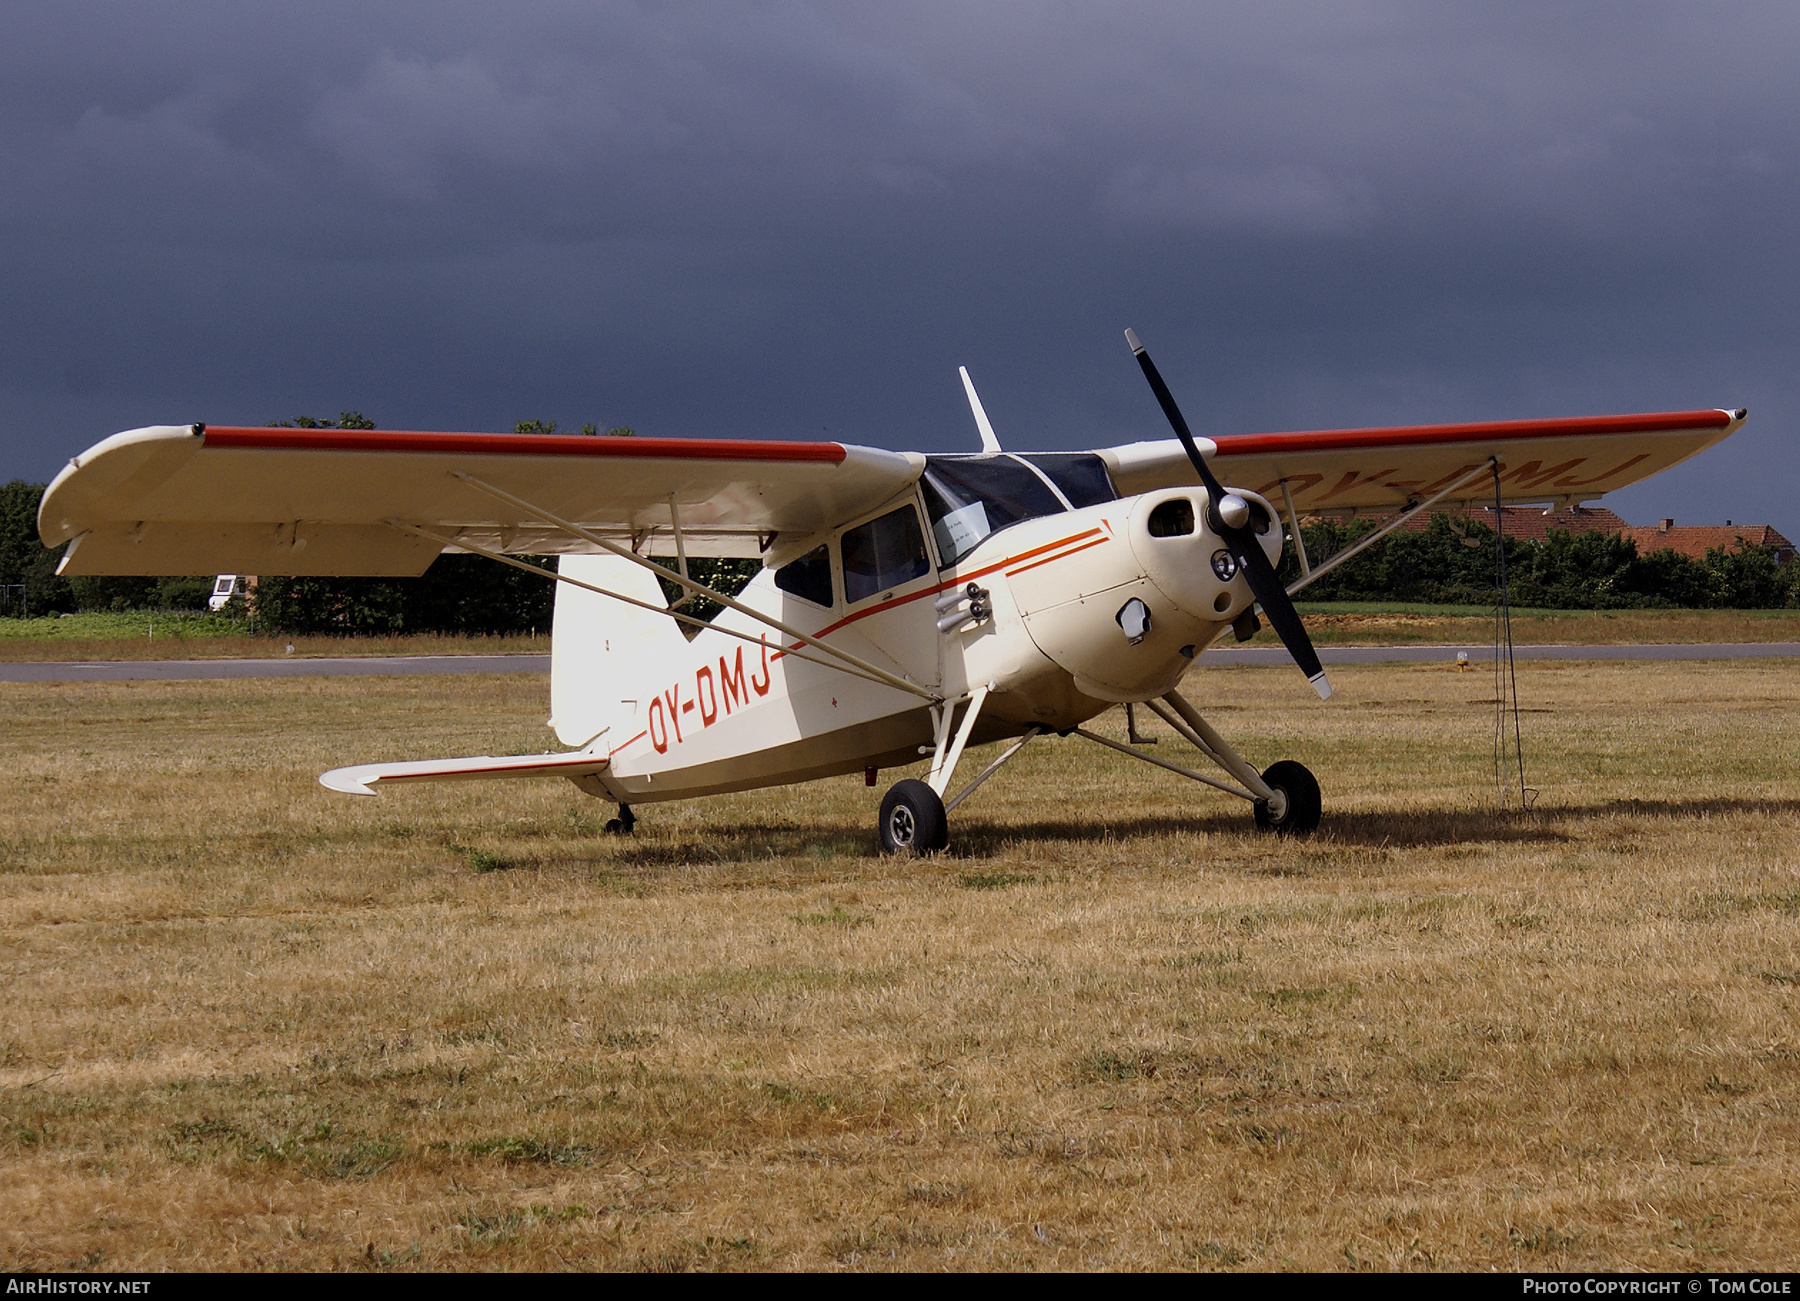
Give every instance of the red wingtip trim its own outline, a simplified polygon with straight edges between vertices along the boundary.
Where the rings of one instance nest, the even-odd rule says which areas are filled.
[[[1723,429],[1736,418],[1730,412],[1714,409],[1689,411],[1557,419],[1218,436],[1215,440],[1218,454],[1223,456],[1455,443],[1472,443],[1556,437],[1665,432],[1694,429]]]
[[[208,426],[203,433],[205,447],[219,448],[481,455],[552,456],[645,459],[665,458],[699,460],[843,463],[847,450],[839,443],[567,435],[454,433],[376,430],[333,430]]]

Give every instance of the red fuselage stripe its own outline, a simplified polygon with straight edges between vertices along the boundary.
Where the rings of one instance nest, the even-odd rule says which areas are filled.
[[[1094,528],[999,561],[972,572],[905,596],[857,612],[829,625],[812,635],[821,638],[861,619],[961,586],[1023,560],[1028,560],[1072,543],[1094,537],[1102,531]],[[806,643],[795,642],[786,649],[799,650]],[[1108,541],[1107,537],[1098,537],[1099,542]]]
[[[608,758],[647,736],[647,729],[646,729],[608,752]]]
[[[398,453],[776,462],[843,463],[847,450],[838,443],[635,437],[588,437],[576,435],[449,433],[406,431],[323,430],[208,426],[204,433],[204,445],[211,448]]]
[[[1575,436],[1595,436],[1727,428],[1736,417],[1723,409],[1692,411],[1561,419],[1218,436],[1214,441],[1220,456],[1248,455],[1502,441]]]
[[[1059,553],[1007,571],[1008,577],[1016,576],[1037,567],[1063,559],[1095,546],[1103,544],[1111,539],[1105,537],[1099,537]]]

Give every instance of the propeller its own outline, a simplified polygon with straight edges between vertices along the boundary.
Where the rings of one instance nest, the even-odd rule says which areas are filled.
[[[1252,591],[1287,650],[1322,700],[1329,699],[1333,693],[1316,651],[1286,591],[1252,529],[1249,503],[1242,497],[1227,491],[1202,457],[1187,424],[1165,382],[1134,331],[1127,328],[1124,335],[1163,410],[1205,486],[1210,499],[1209,524],[1226,543],[1247,580]]]

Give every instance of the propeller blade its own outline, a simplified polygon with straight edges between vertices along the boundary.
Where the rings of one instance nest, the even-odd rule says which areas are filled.
[[[1241,549],[1228,537],[1249,585],[1278,636],[1321,700],[1330,700],[1333,691],[1314,647],[1285,589],[1262,547],[1252,536]]]
[[[1252,591],[1288,651],[1322,700],[1331,698],[1333,690],[1301,620],[1247,519],[1235,526],[1225,522],[1224,507],[1228,494],[1204,459],[1168,387],[1133,329],[1125,330],[1126,339],[1158,401],[1208,491],[1210,526],[1224,539],[1237,560]],[[1243,499],[1235,499],[1235,510],[1243,511]]]

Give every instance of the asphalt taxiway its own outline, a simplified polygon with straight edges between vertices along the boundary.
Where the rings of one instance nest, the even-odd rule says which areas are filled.
[[[337,676],[508,673],[549,673],[550,655],[488,655],[368,656],[116,661],[24,661],[0,663],[0,682],[107,682]],[[1514,656],[1521,660],[1609,660],[1666,661],[1800,657],[1800,642],[1598,645],[1517,645]],[[1321,647],[1318,654],[1325,665],[1407,662],[1454,662],[1460,652],[1472,663],[1492,661],[1494,650],[1491,644],[1457,646]],[[1207,665],[1281,665],[1293,662],[1283,647],[1218,647],[1205,652],[1200,663]]]

